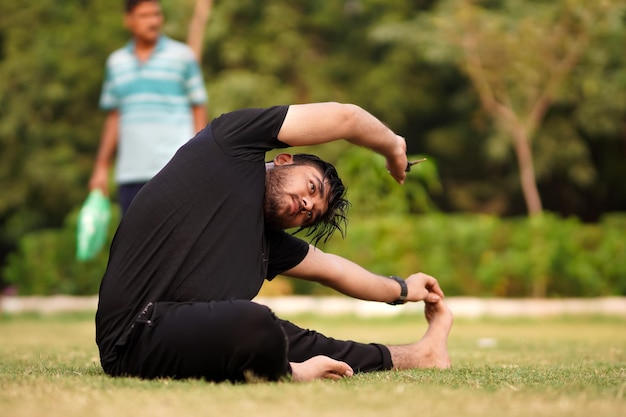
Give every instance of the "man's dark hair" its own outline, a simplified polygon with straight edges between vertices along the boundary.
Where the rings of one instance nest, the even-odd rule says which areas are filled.
[[[133,11],[136,6],[143,2],[149,1],[159,3],[159,0],[125,0],[124,5],[124,9],[126,13],[129,13]]]
[[[328,183],[329,194],[328,199],[328,209],[315,224],[298,229],[296,233],[306,229],[306,236],[313,236],[312,240],[312,244],[316,246],[321,239],[325,243],[328,241],[335,231],[339,231],[344,238],[348,221],[346,215],[350,205],[349,201],[345,198],[346,192],[346,188],[340,178],[334,166],[314,155],[308,154],[295,154],[293,157],[293,165],[307,165],[317,167],[323,174],[323,181]]]

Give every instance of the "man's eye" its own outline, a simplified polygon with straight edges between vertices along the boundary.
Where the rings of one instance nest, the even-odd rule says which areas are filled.
[[[315,192],[315,185],[314,183],[310,183],[310,186],[311,192]]]

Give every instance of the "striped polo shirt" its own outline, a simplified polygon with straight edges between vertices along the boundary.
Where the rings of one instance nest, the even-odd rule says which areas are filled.
[[[121,118],[119,129],[116,169],[116,179],[118,183],[144,182],[152,178],[171,158],[181,145],[185,143],[195,134],[191,106],[205,103],[207,99],[202,73],[193,52],[187,45],[164,36],[161,36],[152,55],[144,62],[140,62],[134,53],[135,45],[131,40],[126,46],[112,53],[106,62],[106,72],[99,105],[104,110],[119,110]]]

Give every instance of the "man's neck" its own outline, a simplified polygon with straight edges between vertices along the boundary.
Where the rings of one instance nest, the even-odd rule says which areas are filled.
[[[146,61],[151,55],[156,48],[158,40],[154,42],[148,42],[136,39],[135,40],[135,45],[134,52],[138,59],[142,62]]]

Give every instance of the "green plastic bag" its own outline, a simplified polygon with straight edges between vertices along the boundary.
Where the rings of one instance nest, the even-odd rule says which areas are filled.
[[[111,205],[107,197],[98,189],[94,189],[90,193],[84,203],[80,211],[77,224],[77,247],[76,256],[78,260],[83,261],[93,259],[99,252],[102,248],[106,240],[111,216]]]

